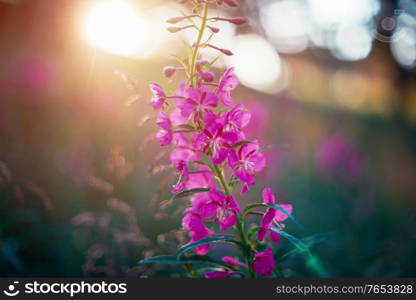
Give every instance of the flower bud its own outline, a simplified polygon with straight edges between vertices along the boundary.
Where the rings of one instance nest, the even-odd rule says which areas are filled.
[[[200,74],[202,79],[206,82],[211,82],[213,81],[215,77],[213,73],[208,71],[209,72],[201,72],[201,74]]]
[[[180,22],[186,18],[182,17],[173,17],[168,19],[167,18],[166,22],[171,24],[175,24],[179,22]]]
[[[237,25],[241,25],[246,23],[249,21],[245,18],[241,17],[234,17],[236,18],[232,18],[226,19],[226,20],[231,23]]]
[[[172,33],[176,33],[182,30],[184,30],[195,26],[193,25],[186,25],[188,26],[179,27],[175,26],[171,26],[167,27],[167,30]]]
[[[235,25],[241,25],[247,23],[248,21],[247,19],[242,17],[228,18],[215,17],[210,20],[221,21],[225,21],[231,23]]]
[[[213,26],[207,25],[207,26],[213,33],[217,33],[221,30],[217,27],[215,27]]]
[[[170,78],[174,76],[177,70],[177,68],[172,66],[165,66],[163,69],[163,74],[166,78]]]
[[[208,43],[204,45],[211,48],[212,48],[219,51],[224,54],[228,56],[234,55],[233,54],[233,52],[227,49],[221,48],[218,47]]]
[[[233,52],[227,49],[219,49],[220,52],[228,56],[232,56],[233,54]]]
[[[176,33],[182,30],[183,29],[182,27],[170,26],[166,28],[168,29],[167,30],[172,33]]]
[[[239,6],[239,2],[236,0],[224,0],[222,1],[228,5],[228,6],[233,7],[237,7]]]

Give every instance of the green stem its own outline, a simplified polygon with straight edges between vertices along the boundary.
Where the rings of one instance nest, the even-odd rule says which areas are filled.
[[[198,35],[194,51],[193,52],[191,61],[190,80],[191,86],[195,86],[196,84],[196,80],[195,76],[196,72],[196,62],[198,55],[199,49],[203,35],[206,25],[207,21],[208,9],[208,3],[205,3],[204,6],[203,10],[203,14],[201,18],[202,19],[200,27],[198,31]]]
[[[213,165],[214,169],[218,178],[219,178],[221,184],[224,190],[224,192],[228,197],[230,194],[230,193],[228,185],[225,180],[224,175],[223,177],[223,172],[219,169],[218,165],[214,164]]]
[[[243,244],[240,248],[242,252],[248,267],[250,277],[255,278],[256,276],[251,266],[251,256],[249,243],[248,243],[244,228],[244,224],[239,215],[236,215],[237,219],[237,223],[236,225],[238,233],[239,238]],[[215,164],[213,164],[213,168],[223,188],[226,195],[229,197],[230,193],[228,185],[225,180],[222,170]]]

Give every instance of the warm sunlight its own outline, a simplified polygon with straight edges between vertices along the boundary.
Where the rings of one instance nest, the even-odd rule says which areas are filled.
[[[108,52],[121,55],[130,56],[136,56],[144,48],[148,35],[148,28],[147,24],[144,20],[138,13],[135,7],[129,1],[119,0],[107,0],[97,2],[91,7],[86,19],[85,28],[86,39],[94,46]]]

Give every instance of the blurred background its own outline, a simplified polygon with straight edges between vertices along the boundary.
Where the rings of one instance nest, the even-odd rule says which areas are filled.
[[[165,156],[153,138],[157,128],[152,124],[153,115],[145,102],[149,100],[148,81],[158,81],[172,93],[178,81],[170,82],[161,75],[162,66],[176,64],[170,54],[183,55],[180,39],[192,41],[192,31],[173,36],[166,31],[164,20],[187,9],[173,0],[0,0],[0,276],[182,276],[180,268],[160,266],[138,267],[136,262],[144,257],[175,252],[176,245],[186,241],[184,233],[176,230],[180,225],[180,213],[159,207],[169,196],[169,187],[175,182]],[[273,186],[282,201],[294,204],[294,214],[304,226],[302,230],[288,223],[289,231],[311,243],[312,252],[319,258],[329,277],[368,277],[416,276],[416,0],[241,0],[240,8],[211,11],[214,16],[245,16],[251,23],[238,28],[228,23],[218,24],[221,30],[212,43],[232,50],[236,55],[216,61],[215,67],[218,75],[228,66],[234,66],[241,83],[233,97],[253,110],[253,120],[248,133],[267,146],[268,169],[261,174],[258,186],[245,197],[247,201],[258,201],[262,186]],[[281,260],[285,276],[307,277],[315,275],[299,255],[287,255]],[[204,58],[215,57],[215,52],[203,51]],[[291,246],[283,242],[282,247],[289,250]]]

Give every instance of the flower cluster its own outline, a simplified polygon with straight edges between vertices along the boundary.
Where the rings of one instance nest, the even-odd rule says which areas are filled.
[[[257,140],[248,140],[244,131],[251,119],[251,113],[241,104],[236,104],[230,94],[237,86],[239,82],[232,68],[227,69],[217,82],[215,74],[211,70],[212,62],[201,59],[199,53],[200,48],[210,47],[225,55],[232,55],[232,51],[210,44],[210,38],[220,30],[215,26],[215,22],[229,22],[236,25],[244,24],[248,21],[242,17],[230,18],[208,17],[208,8],[212,5],[227,5],[235,8],[239,3],[235,0],[201,0],[190,1],[193,5],[192,14],[185,16],[171,18],[166,21],[173,25],[167,28],[172,33],[195,28],[198,32],[197,41],[192,45],[190,57],[181,60],[181,67],[170,66],[164,67],[163,74],[170,79],[179,72],[184,72],[186,79],[181,82],[177,91],[170,95],[157,83],[149,83],[152,94],[151,105],[158,113],[157,125],[159,129],[156,137],[161,147],[171,147],[170,159],[178,178],[172,189],[172,193],[192,196],[190,207],[186,208],[182,221],[183,228],[189,233],[190,243],[196,243],[195,252],[199,255],[206,255],[210,249],[210,243],[197,243],[211,237],[216,237],[215,228],[222,232],[233,229],[235,240],[244,255],[245,264],[226,256],[223,260],[230,268],[222,267],[206,273],[204,277],[229,277],[240,273],[238,269],[245,269],[252,276],[262,275],[271,276],[276,264],[272,251],[272,246],[267,244],[266,237],[270,235],[272,241],[279,243],[279,235],[275,232],[284,228],[282,223],[292,211],[292,205],[277,205],[275,197],[269,188],[263,189],[263,202],[258,205],[267,208],[265,213],[251,212],[262,216],[255,241],[251,241],[246,231],[245,218],[252,208],[242,209],[234,194],[243,194],[256,184],[256,174],[265,168],[266,160]],[[206,29],[211,33],[206,41],[202,41]],[[190,25],[178,26],[183,21],[188,21]]]

